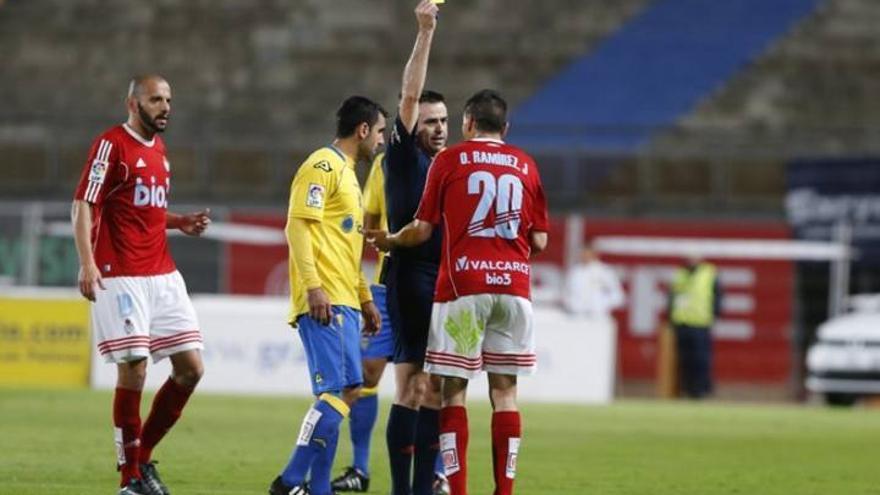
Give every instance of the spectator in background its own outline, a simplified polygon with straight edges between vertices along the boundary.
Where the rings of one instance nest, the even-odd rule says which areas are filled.
[[[579,262],[572,267],[566,280],[565,292],[563,296],[564,309],[573,315],[590,319],[592,324],[603,329],[608,328],[613,331],[617,328],[611,315],[612,311],[623,306],[625,298],[621,284],[614,270],[599,259],[598,254],[594,247],[588,243],[583,247]]]
[[[677,271],[670,289],[669,306],[669,320],[675,332],[680,389],[690,398],[699,399],[711,394],[713,389],[711,327],[720,311],[721,295],[716,266],[694,255],[688,258],[684,266]]]

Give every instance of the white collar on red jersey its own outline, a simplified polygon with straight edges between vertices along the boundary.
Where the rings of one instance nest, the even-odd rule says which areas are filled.
[[[155,135],[151,140],[147,141],[135,131],[126,123],[123,123],[122,125],[124,129],[129,135],[142,144],[148,147],[152,147],[155,143]]]
[[[504,141],[498,139],[486,137],[477,137],[470,139],[470,141],[485,142],[492,142],[500,144],[504,144]]]

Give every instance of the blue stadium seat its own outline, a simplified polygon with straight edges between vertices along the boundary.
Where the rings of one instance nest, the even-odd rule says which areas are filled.
[[[610,152],[631,152],[647,142],[655,129],[672,124],[695,107],[699,102],[759,55],[798,21],[815,10],[820,0],[657,0],[591,52],[573,63],[514,111],[510,141],[532,149],[563,148]]]

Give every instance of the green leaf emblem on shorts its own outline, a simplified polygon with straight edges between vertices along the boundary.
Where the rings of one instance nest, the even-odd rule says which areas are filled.
[[[455,341],[455,352],[462,355],[469,355],[473,354],[479,341],[479,338],[484,329],[484,324],[478,323],[475,319],[472,311],[464,310],[455,314],[449,315],[444,323],[444,327],[447,333]]]

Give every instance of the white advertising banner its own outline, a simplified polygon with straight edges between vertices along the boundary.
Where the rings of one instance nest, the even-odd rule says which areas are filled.
[[[205,374],[199,386],[201,392],[311,395],[307,363],[299,337],[285,322],[288,305],[286,298],[259,297],[194,296],[193,301],[201,324],[205,347],[204,354]],[[523,401],[547,401],[593,403],[609,402],[613,394],[615,343],[615,333],[611,325],[570,317],[558,309],[539,307],[535,309],[538,349],[538,374],[520,379],[519,394]],[[115,386],[115,366],[105,363],[98,353],[93,351],[91,381],[94,388],[110,389]],[[147,389],[157,389],[170,373],[170,363],[165,360],[157,364],[150,363],[147,375]],[[468,395],[471,400],[489,400],[485,377],[472,382]],[[380,386],[380,394],[388,398],[394,393],[393,374],[389,366]]]

